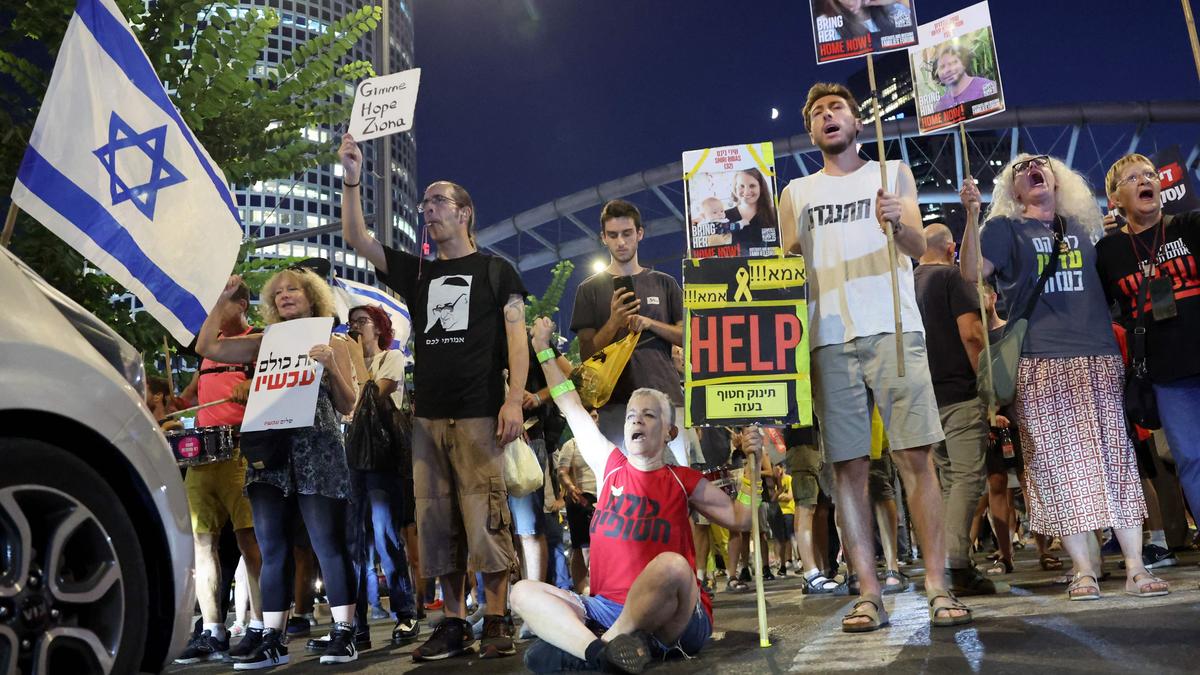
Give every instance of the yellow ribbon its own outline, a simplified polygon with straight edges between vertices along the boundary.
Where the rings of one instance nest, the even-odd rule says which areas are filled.
[[[750,278],[749,273],[745,267],[740,267],[735,275],[738,286],[735,293],[734,302],[749,302],[753,301],[749,286],[749,282]]]

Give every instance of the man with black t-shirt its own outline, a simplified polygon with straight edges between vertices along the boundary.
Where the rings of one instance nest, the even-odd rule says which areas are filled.
[[[422,577],[439,576],[445,596],[445,616],[429,639],[412,653],[415,660],[435,660],[464,653],[474,642],[472,628],[465,620],[465,574],[468,568],[483,572],[487,606],[499,614],[485,614],[480,655],[486,658],[515,654],[510,625],[502,614],[507,604],[508,574],[517,561],[509,529],[511,519],[503,473],[503,448],[522,431],[522,403],[529,360],[522,299],[526,292],[516,271],[503,260],[478,253],[474,239],[475,208],[465,188],[442,180],[429,186],[420,205],[428,236],[437,245],[437,258],[429,261],[381,245],[366,230],[360,199],[361,153],[353,138],[345,134],[339,153],[344,170],[342,211],[344,240],[375,266],[378,278],[406,299],[412,313],[415,341],[415,421],[413,435],[414,487]],[[508,369],[507,394],[502,373]]]
[[[927,248],[913,274],[916,298],[925,329],[930,373],[945,439],[933,447],[933,458],[940,475],[943,501],[947,569],[952,590],[961,596],[996,593],[995,584],[976,569],[971,558],[970,526],[979,498],[985,491],[988,432],[985,410],[976,390],[976,366],[983,347],[982,324],[977,294],[962,277],[955,262],[955,243],[949,229],[942,223],[933,223],[923,229]]]

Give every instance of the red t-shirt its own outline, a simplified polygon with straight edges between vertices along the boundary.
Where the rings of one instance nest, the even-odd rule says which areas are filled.
[[[668,466],[647,472],[632,467],[624,454],[614,447],[607,461],[595,511],[590,525],[591,547],[591,593],[624,604],[629,590],[636,578],[657,555],[671,551],[684,556],[694,570],[695,558],[688,499],[704,475],[688,467]],[[707,594],[700,592],[701,601],[711,620],[712,606]]]
[[[197,397],[198,405],[230,397],[235,385],[249,378],[244,368],[253,371],[254,364],[228,364],[202,359],[198,377]],[[204,427],[226,425],[240,426],[244,417],[245,409],[244,405],[228,402],[197,410],[197,426]],[[242,335],[250,334],[254,330],[251,326]]]

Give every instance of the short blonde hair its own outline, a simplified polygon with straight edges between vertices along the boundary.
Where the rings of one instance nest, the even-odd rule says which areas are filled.
[[[669,426],[676,426],[675,413],[675,408],[666,394],[660,390],[644,387],[635,390],[630,396],[630,402],[634,397],[643,396],[648,396],[654,398],[658,403],[662,417],[669,422]]]
[[[1120,179],[1120,173],[1127,167],[1136,163],[1143,163],[1148,165],[1153,169],[1157,170],[1155,164],[1147,157],[1138,153],[1131,153],[1120,158],[1111,166],[1106,175],[1105,184],[1106,194],[1111,201],[1117,190],[1117,184]]]
[[[323,279],[310,269],[301,267],[283,269],[270,277],[264,285],[260,296],[261,300],[260,311],[266,323],[271,324],[282,322],[275,303],[274,295],[280,284],[288,280],[294,280],[304,292],[307,299],[310,303],[313,317],[333,317],[337,319],[336,307],[331,289]]]

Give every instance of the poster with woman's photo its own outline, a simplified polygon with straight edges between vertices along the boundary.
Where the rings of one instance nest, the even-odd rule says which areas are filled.
[[[909,54],[920,133],[926,133],[968,121],[1003,112],[1005,106],[988,4],[984,1],[918,27],[920,45],[909,49]]]
[[[683,154],[688,250],[690,258],[725,257],[767,257],[781,255],[777,211],[773,143],[764,143],[730,146],[690,151]]]
[[[905,48],[917,44],[916,20],[913,0],[811,0],[815,49],[818,64]]]

